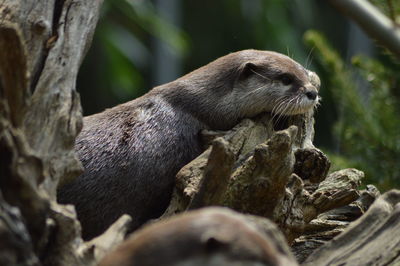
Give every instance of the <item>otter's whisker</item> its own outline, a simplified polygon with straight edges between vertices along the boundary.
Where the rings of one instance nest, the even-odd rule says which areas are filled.
[[[273,80],[259,73],[252,69],[250,69],[253,73],[267,80],[272,81],[273,81]]]
[[[276,113],[276,109],[277,111],[283,103],[284,104],[287,97],[288,96],[281,96],[283,97],[279,97],[276,102],[276,103],[273,108],[271,112],[274,113]]]
[[[291,104],[294,99],[294,98],[287,101],[282,102],[284,103],[284,104],[280,106],[280,110],[276,110],[278,111],[278,116],[276,121],[276,125],[278,125],[280,121],[285,115],[287,111],[290,107]],[[286,97],[285,101],[286,99],[287,99]]]
[[[310,56],[311,56],[315,47],[314,45],[310,50],[309,54],[307,56],[305,64],[305,68],[306,68],[308,69],[311,64],[312,60],[312,56],[310,61]]]
[[[240,100],[247,97],[252,94],[258,93],[261,90],[265,89],[268,85],[264,85],[262,86],[261,86],[243,95],[239,98]]]
[[[277,122],[280,122],[280,119],[284,117],[285,115],[289,115],[293,113],[293,111],[296,111],[300,97],[298,94],[297,96],[296,96],[288,101],[286,105],[286,108],[281,112],[282,116],[280,117],[279,118]]]
[[[281,109],[283,109],[285,104],[288,97],[286,96],[282,96],[284,97],[279,98],[277,102],[279,103],[275,105],[271,112],[273,113],[273,115],[272,119],[273,119],[278,116],[279,118],[281,111]]]

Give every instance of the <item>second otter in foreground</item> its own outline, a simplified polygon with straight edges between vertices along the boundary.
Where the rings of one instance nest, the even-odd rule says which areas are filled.
[[[71,203],[75,205],[83,230],[83,238],[90,239],[103,231],[125,212],[133,217],[133,230],[148,220],[160,216],[168,205],[174,185],[175,176],[178,171],[202,152],[199,133],[203,129],[225,130],[231,128],[244,118],[252,117],[264,112],[271,112],[278,115],[292,115],[304,113],[313,108],[318,102],[319,79],[317,75],[286,56],[275,52],[251,50],[244,50],[220,58],[172,82],[156,87],[142,97],[91,116],[85,117],[82,131],[77,138],[75,148],[85,168],[84,173],[75,180],[59,189],[58,198],[61,203]]]

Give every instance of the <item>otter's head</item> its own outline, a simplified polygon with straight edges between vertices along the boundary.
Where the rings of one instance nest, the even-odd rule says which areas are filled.
[[[290,58],[284,55],[275,52],[247,50],[238,53],[237,56],[243,58],[238,76],[233,85],[231,100],[236,103],[236,107],[241,116],[246,117],[250,117],[263,112],[270,112],[276,115],[294,115],[306,113],[317,105],[319,100],[318,92],[320,84],[319,77],[313,72],[306,69]]]
[[[228,129],[234,126],[243,118],[250,118],[265,112],[270,112],[277,116],[288,116],[306,113],[318,104],[319,99],[318,92],[320,84],[318,76],[313,72],[309,71],[287,56],[275,52],[251,50],[244,50],[224,56],[190,73],[167,86],[171,89],[164,90],[166,97],[168,101],[190,113],[212,129]]]

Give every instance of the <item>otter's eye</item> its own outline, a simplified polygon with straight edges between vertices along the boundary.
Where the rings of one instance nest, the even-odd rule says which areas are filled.
[[[287,74],[284,74],[279,77],[279,78],[281,82],[285,85],[287,85],[291,84],[294,80],[294,79],[291,75]]]

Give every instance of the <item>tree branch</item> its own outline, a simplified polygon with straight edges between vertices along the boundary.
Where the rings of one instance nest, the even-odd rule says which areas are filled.
[[[341,12],[353,20],[372,38],[378,41],[392,52],[400,59],[400,27],[388,18],[369,2],[365,0],[330,0],[330,3]]]

